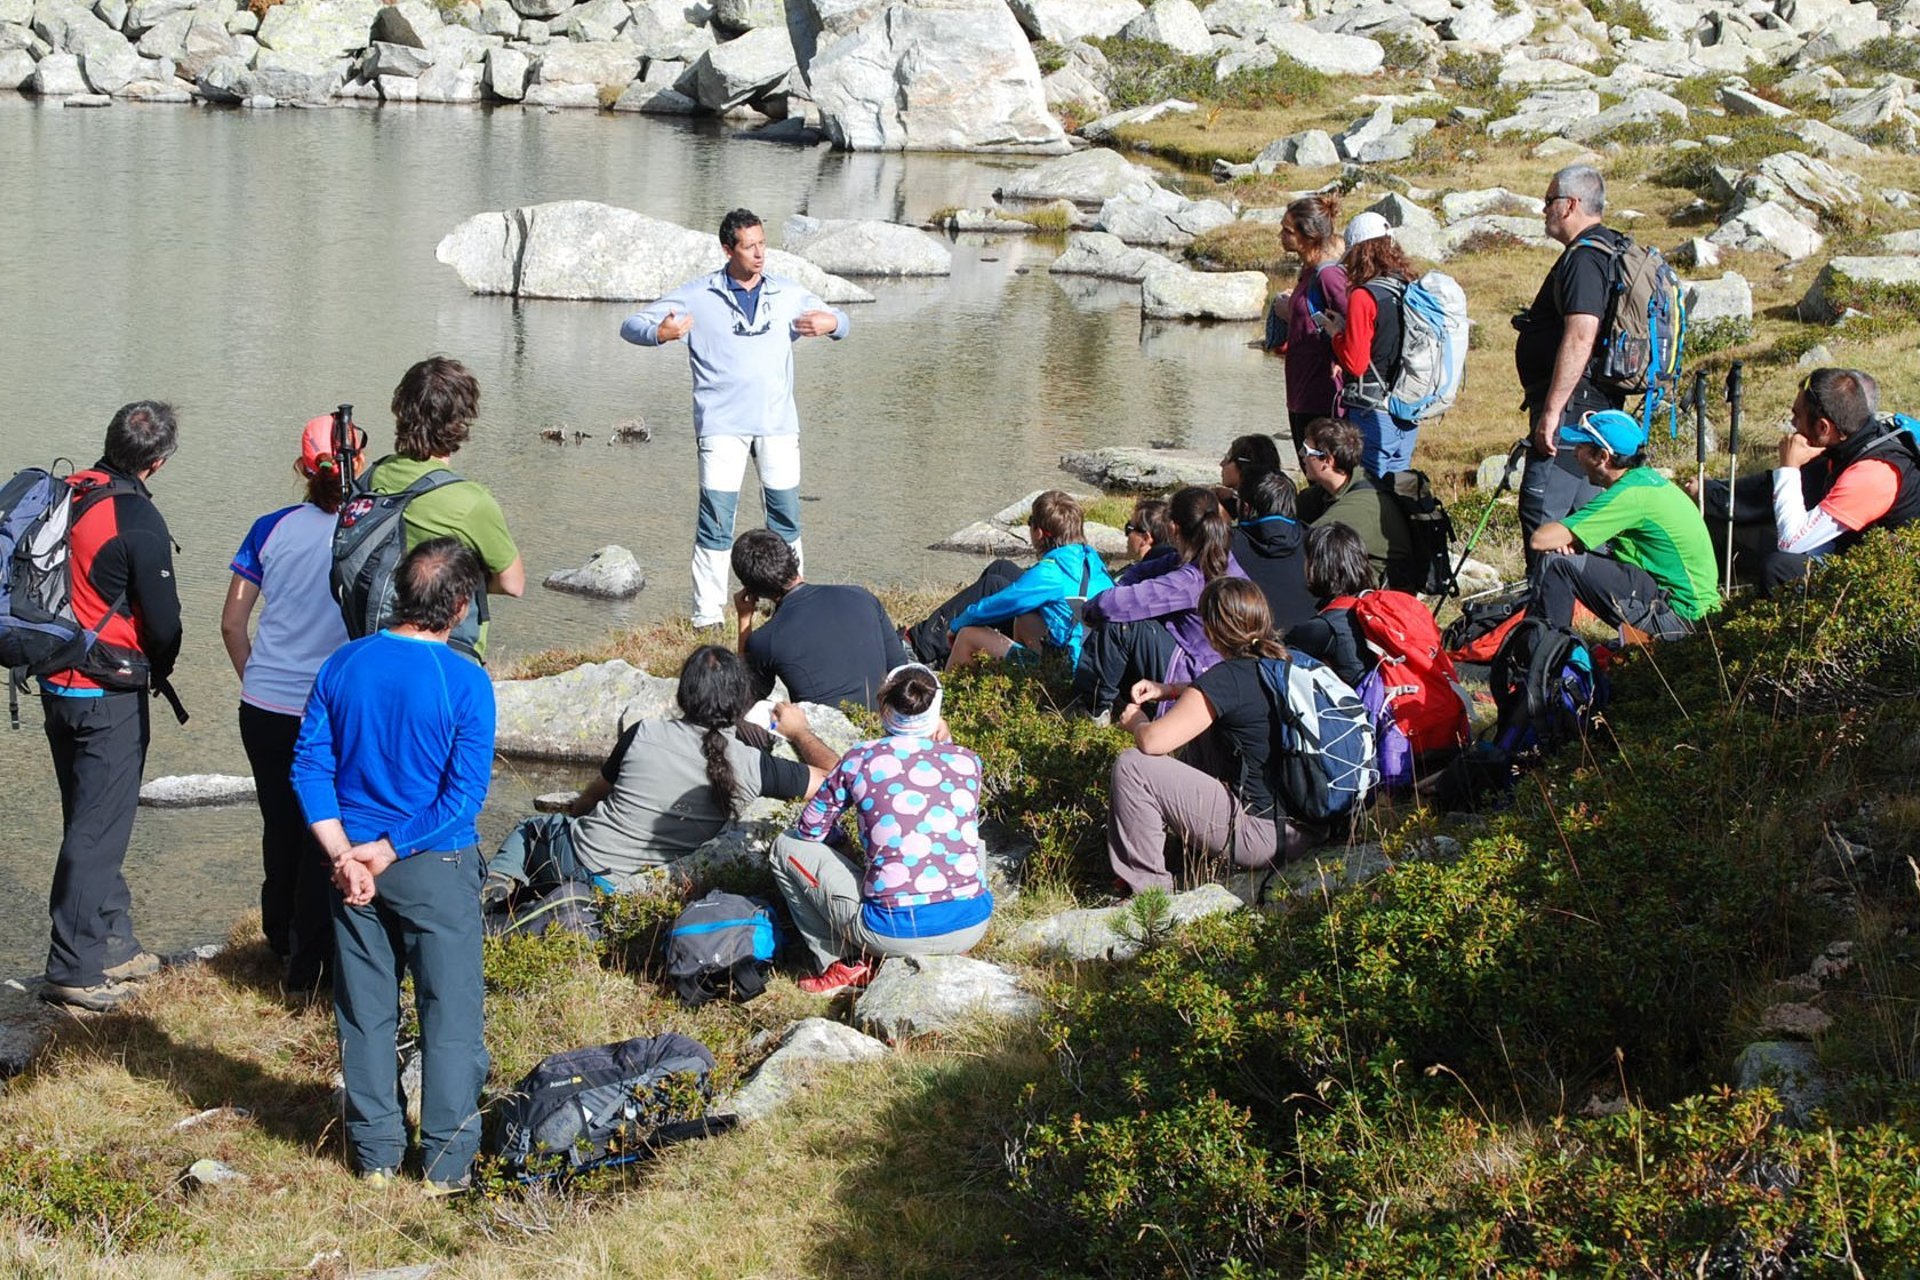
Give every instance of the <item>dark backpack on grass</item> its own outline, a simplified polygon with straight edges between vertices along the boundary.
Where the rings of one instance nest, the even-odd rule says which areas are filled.
[[[1545,754],[1568,742],[1584,738],[1609,697],[1610,687],[1584,640],[1539,618],[1523,618],[1512,630],[1491,663],[1490,685],[1498,715],[1493,744],[1515,760]]]
[[[1392,474],[1390,489],[1407,522],[1411,535],[1412,546],[1408,564],[1401,572],[1403,584],[1397,588],[1418,595],[1450,595],[1455,590],[1450,546],[1454,539],[1454,529],[1449,513],[1434,491],[1426,474],[1415,469]]]
[[[731,1123],[704,1120],[715,1059],[702,1043],[678,1034],[668,1033],[554,1054],[543,1060],[517,1084],[498,1109],[495,1151],[509,1168],[527,1178],[563,1176],[635,1162],[668,1143],[719,1131]]]
[[[715,889],[683,910],[669,931],[667,945],[667,976],[680,1000],[692,1007],[719,998],[745,1002],[762,993],[778,944],[775,922],[768,904],[756,899]]]

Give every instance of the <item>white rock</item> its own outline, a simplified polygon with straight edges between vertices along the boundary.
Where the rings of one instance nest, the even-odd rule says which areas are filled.
[[[1538,196],[1528,196],[1503,187],[1447,193],[1439,201],[1440,219],[1449,223],[1477,215],[1495,213],[1522,216],[1537,215],[1541,206]]]
[[[564,201],[476,215],[452,230],[435,251],[439,261],[454,268],[473,292],[584,300],[648,300],[662,296],[690,278],[723,266],[725,255],[712,232],[698,232],[628,210],[587,201]],[[789,253],[775,250],[767,254],[766,271],[795,279],[830,304],[872,301],[872,294]]]
[[[1864,94],[1856,101],[1833,115],[1830,122],[1834,127],[1844,130],[1862,130],[1892,121],[1906,106],[1906,92],[1899,81],[1895,80]]]
[[[1800,117],[1792,120],[1783,127],[1802,140],[1813,154],[1829,158],[1865,159],[1876,155],[1872,147],[1825,123],[1810,118]]]
[[[1212,453],[1195,450],[1157,449],[1128,446],[1113,446],[1085,452],[1071,452],[1061,456],[1060,465],[1062,469],[1101,488],[1140,492],[1158,492],[1190,485],[1212,486],[1219,482],[1218,458]]]
[[[1069,237],[1066,251],[1051,264],[1049,271],[1058,274],[1083,275],[1130,281],[1141,281],[1152,269],[1171,264],[1167,258],[1148,249],[1130,246],[1109,232],[1075,232]]]
[[[1301,167],[1328,167],[1338,164],[1341,158],[1338,148],[1333,138],[1323,130],[1309,129],[1280,138],[1269,144],[1255,157],[1253,164],[1256,170],[1269,173],[1281,165],[1291,165]]]
[[[797,215],[788,221],[783,230],[784,246],[824,270],[843,276],[942,276],[952,274],[952,255],[947,246],[915,228],[877,220],[825,221]]]
[[[588,83],[530,83],[521,100],[525,106],[558,109],[599,109],[602,87]]]
[[[61,106],[69,108],[97,108],[110,107],[113,102],[112,96],[102,93],[68,95],[61,100]]]
[[[62,97],[87,92],[87,85],[77,57],[69,53],[52,53],[41,59],[26,87],[29,92],[42,97]]]
[[[604,599],[627,599],[638,593],[646,584],[645,572],[632,552],[618,545],[609,545],[596,550],[580,568],[552,572],[543,582],[548,589]]]
[[[1267,32],[1267,42],[1293,60],[1324,74],[1338,76],[1366,76],[1377,72],[1384,63],[1384,50],[1378,42],[1367,37],[1317,31],[1305,25],[1289,23],[1277,23]]]
[[[1774,201],[1788,208],[1804,210],[1802,221],[1818,221],[1818,216],[1861,203],[1863,198],[1855,175],[1803,153],[1788,151],[1767,157],[1737,183],[1734,213],[1742,212],[1747,205]]]
[[[1824,243],[1824,236],[1782,205],[1769,201],[1748,207],[1721,224],[1707,239],[1712,243],[1723,247],[1779,253],[1790,260],[1800,260],[1818,252]]]
[[[642,0],[631,5],[632,21],[623,34],[623,39],[631,43],[648,59],[674,60],[691,63],[717,42],[714,32],[703,22],[693,20],[702,10],[699,6],[689,7],[687,0]]]
[[[109,95],[120,90],[133,80],[140,69],[140,57],[124,39],[116,36],[108,39],[90,41],[81,57],[82,74],[95,93]]]
[[[1912,229],[1904,231],[1889,233],[1878,238],[1877,248],[1881,255],[1920,255],[1920,229]]]
[[[351,55],[366,46],[372,21],[380,7],[379,0],[284,0],[267,10],[257,33],[262,48],[315,61],[330,60]]]
[[[1156,103],[1112,113],[1081,126],[1076,132],[1085,139],[1097,142],[1108,138],[1118,129],[1126,125],[1147,123],[1170,113],[1190,113],[1199,109],[1196,103],[1180,99],[1167,99]]]
[[[193,16],[176,52],[163,55],[141,48],[142,54],[151,57],[169,57],[176,63],[177,74],[188,79],[195,79],[214,59],[234,53],[238,46],[235,37],[227,32],[226,23],[211,13],[199,10]]]
[[[854,1005],[855,1023],[891,1043],[912,1037],[960,1030],[986,1019],[1034,1019],[1043,1011],[1039,1000],[1019,988],[1016,976],[997,965],[963,956],[892,957],[884,960],[873,980]]]
[[[1679,265],[1707,269],[1720,265],[1719,247],[1704,238],[1694,237],[1684,242],[1669,255],[1670,260]]]
[[[136,38],[172,14],[189,11],[195,8],[195,0],[133,0],[127,7],[120,29],[131,38]]]
[[[1044,201],[1064,198],[1089,207],[1097,207],[1148,176],[1146,171],[1109,148],[1097,147],[1046,161],[1017,174],[994,190],[996,200]]]
[[[822,37],[808,56],[797,33],[793,41],[807,85],[835,146],[853,150],[943,150],[1063,153],[1069,148],[1059,123],[1046,107],[1040,72],[1024,33],[1003,0],[918,0],[911,5],[895,1],[835,39]],[[792,0],[818,15],[826,0]]]
[[[1119,33],[1123,39],[1161,44],[1188,58],[1207,55],[1213,51],[1213,40],[1206,24],[1190,0],[1154,0],[1145,12],[1127,24]]]
[[[1137,182],[1102,203],[1098,219],[1098,226],[1129,243],[1176,247],[1185,245],[1204,232],[1234,221],[1234,214],[1225,205],[1213,200],[1192,201],[1161,188],[1150,182]]]
[[[786,17],[784,0],[715,0],[711,22],[716,29],[735,34],[755,29],[774,27],[785,29]]]
[[[1515,114],[1493,122],[1486,127],[1489,136],[1560,134],[1582,121],[1598,115],[1600,111],[1600,95],[1593,90],[1556,88],[1536,92],[1517,105]]]
[[[585,762],[603,761],[624,725],[669,713],[678,681],[650,675],[619,659],[603,663],[587,664],[557,675],[530,680],[494,681],[496,709],[496,752],[509,757]]]
[[[1028,947],[1053,952],[1075,961],[1126,960],[1138,955],[1142,947],[1136,932],[1129,925],[1130,907],[1122,906],[1076,909],[1026,922],[1013,932],[1008,941],[1014,947]],[[1211,884],[1168,896],[1167,923],[1175,925],[1243,909],[1243,901],[1223,886]]]
[[[0,91],[25,89],[34,76],[36,67],[34,59],[23,49],[13,49],[0,52]]]
[[[207,1158],[194,1161],[181,1176],[188,1189],[204,1191],[226,1185],[246,1183],[249,1179],[246,1175],[218,1160]]]
[[[446,24],[438,9],[422,0],[398,0],[379,9],[374,17],[370,33],[370,41],[404,45],[419,49],[426,49],[428,37],[442,29]]]
[[[549,19],[562,14],[574,4],[576,0],[512,0],[513,6],[523,18]]]
[[[479,13],[479,30],[484,35],[496,35],[509,38],[517,36],[521,19],[508,0],[483,0]]]
[[[989,521],[975,521],[929,546],[930,550],[950,551],[968,554],[997,556],[1020,556],[1032,554],[1033,548],[1024,531],[1008,529]]]
[[[537,82],[544,85],[561,84],[583,84],[598,87],[621,88],[633,81],[640,69],[640,54],[623,41],[609,44],[566,44],[550,46],[540,57]]]
[[[632,14],[625,0],[588,0],[563,14],[561,32],[566,38],[578,42],[609,42],[617,39],[621,31],[631,22]]]
[[[885,1044],[846,1025],[818,1016],[795,1022],[784,1031],[774,1052],[750,1073],[730,1099],[716,1107],[717,1111],[735,1113],[744,1124],[760,1121],[783,1106],[836,1066],[882,1058],[889,1052]]]
[[[1688,108],[1677,99],[1653,89],[1637,89],[1614,105],[1590,117],[1574,122],[1564,133],[1569,139],[1577,141],[1603,140],[1615,130],[1625,125],[1654,123],[1664,120],[1675,120],[1683,124],[1688,119]]]
[[[248,78],[252,96],[270,98],[276,102],[325,103],[344,78],[344,62],[334,62],[303,54],[264,49],[256,56],[254,70]]]
[[[695,97],[705,108],[718,112],[744,103],[780,84],[796,67],[790,39],[784,25],[755,29],[706,51],[694,65]]]
[[[1134,0],[1009,0],[1009,6],[1025,30],[1036,39],[1062,44],[1089,37],[1098,38],[1113,36],[1144,12],[1141,5]]]
[[[1719,280],[1690,282],[1686,287],[1684,299],[1689,326],[1722,320],[1749,321],[1753,318],[1753,303],[1751,287],[1745,278],[1734,272],[1724,272]]]
[[[417,77],[433,64],[423,49],[377,41],[370,48],[364,74],[376,77]]]
[[[1717,92],[1717,98],[1732,116],[1785,119],[1796,115],[1791,109],[1763,98],[1745,89],[1731,85],[1722,85]]]
[[[1842,305],[1831,297],[1836,285],[1845,282],[1920,293],[1920,257],[1900,256],[1837,256],[1823,266],[1798,305],[1798,314],[1801,320],[1809,322],[1832,322],[1842,318]]]
[[[435,63],[416,80],[419,100],[427,102],[458,103],[471,103],[481,101],[484,66],[480,64],[453,65],[446,63]]]
[[[1263,316],[1270,287],[1265,272],[1253,271],[1225,273],[1201,272],[1170,262],[1147,273],[1141,281],[1143,315],[1157,319],[1195,319],[1241,321],[1257,320]]]
[[[139,804],[159,808],[209,807],[253,803],[256,793],[253,777],[216,774],[189,775],[160,777],[144,783],[139,791]]]
[[[1538,216],[1525,218],[1508,215],[1489,214],[1469,217],[1444,228],[1445,256],[1452,256],[1477,237],[1510,238],[1532,248],[1555,249],[1561,247],[1546,236],[1542,220]]]
[[[178,58],[184,51],[187,33],[193,28],[196,17],[194,11],[188,10],[167,15],[140,35],[136,47],[141,56],[157,58]]]
[[[528,56],[518,48],[504,47],[489,50],[485,66],[486,72],[483,85],[494,97],[507,101],[519,101],[524,97],[528,84],[531,65]]]
[[[1439,223],[1430,212],[1397,193],[1391,193],[1369,207],[1368,211],[1380,214],[1388,222],[1393,240],[1408,255],[1438,261],[1447,255],[1447,242]]]

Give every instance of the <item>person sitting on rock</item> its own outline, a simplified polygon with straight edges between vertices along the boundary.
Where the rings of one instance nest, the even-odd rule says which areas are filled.
[[[1239,517],[1232,534],[1232,554],[1245,572],[1266,594],[1276,625],[1283,629],[1313,616],[1317,603],[1308,589],[1302,547],[1306,530],[1297,517],[1297,492],[1293,481],[1284,472],[1249,470],[1243,473],[1239,491]]]
[[[1321,418],[1308,426],[1306,444],[1301,453],[1302,471],[1309,483],[1298,499],[1298,516],[1305,524],[1344,523],[1359,533],[1367,548],[1376,579],[1395,589],[1413,590],[1413,534],[1396,498],[1361,466],[1362,443],[1359,430],[1348,422]]]
[[[1822,367],[1803,379],[1792,409],[1793,431],[1781,437],[1778,469],[1739,479],[1730,492],[1726,481],[1706,480],[1705,505],[1709,524],[1724,532],[1729,515],[1735,521],[1735,570],[1766,590],[1803,579],[1814,560],[1856,545],[1870,527],[1898,528],[1920,517],[1920,445],[1891,418],[1876,418],[1877,383],[1861,370]],[[1700,493],[1695,480],[1682,481],[1690,495]],[[1725,536],[1714,537],[1715,551],[1721,552]]]
[[[684,857],[715,836],[758,796],[787,800],[809,797],[838,757],[812,732],[802,709],[788,702],[774,711],[777,730],[792,743],[803,764],[774,756],[766,729],[738,723],[757,699],[745,662],[727,649],[705,644],[683,663],[675,698],[681,715],[642,719],[623,731],[600,771],[563,814],[538,814],[519,822],[490,861],[481,896],[489,907],[501,906],[530,887],[540,897],[566,881],[587,882],[607,892],[626,892],[641,874]]]
[[[1071,666],[1079,663],[1085,631],[1079,612],[1084,601],[1114,585],[1099,555],[1085,541],[1083,512],[1078,501],[1061,490],[1047,490],[1034,499],[1029,519],[1029,533],[1034,549],[1041,554],[1040,561],[1002,589],[976,600],[950,619],[952,640],[947,670],[959,669],[983,655],[997,659],[1030,657],[1044,650],[1059,651]]]
[[[1660,640],[1690,635],[1693,622],[1719,607],[1716,566],[1708,531],[1691,499],[1645,462],[1646,429],[1631,415],[1617,409],[1586,413],[1577,423],[1560,428],[1556,443],[1571,450],[1599,494],[1564,519],[1542,525],[1531,534],[1530,548],[1540,555],[1533,571],[1529,616],[1570,629],[1576,600],[1588,607],[1607,626],[1629,626]],[[1607,555],[1591,550],[1605,544]]]
[[[802,811],[793,829],[777,839],[771,852],[776,880],[794,921],[816,963],[818,974],[796,984],[811,995],[830,995],[867,985],[873,975],[873,957],[962,954],[985,935],[993,907],[979,827],[981,764],[974,752],[953,743],[941,714],[942,690],[937,674],[922,664],[909,664],[888,674],[879,698],[884,737],[854,746],[840,759]],[[842,814],[855,814],[865,858],[860,861],[832,848]]]
[[[1165,857],[1169,834],[1177,834],[1187,848],[1208,855],[1228,854],[1238,867],[1259,868],[1302,852],[1311,841],[1308,832],[1288,819],[1276,800],[1270,781],[1270,756],[1276,733],[1272,704],[1261,683],[1258,660],[1287,654],[1273,634],[1266,598],[1256,585],[1242,578],[1220,577],[1209,583],[1200,598],[1199,613],[1210,643],[1223,658],[1189,685],[1139,681],[1117,722],[1134,734],[1135,746],[1122,752],[1112,768],[1109,855],[1114,874],[1129,892],[1176,887]],[[1230,758],[1226,781],[1172,755],[1218,725]],[[1142,707],[1171,698],[1173,707],[1157,719],[1148,719]]]
[[[1114,587],[1090,599],[1084,612],[1089,632],[1074,679],[1075,693],[1091,716],[1109,715],[1120,693],[1141,679],[1185,684],[1220,659],[1208,640],[1196,610],[1202,589],[1221,575],[1247,576],[1232,554],[1232,526],[1212,489],[1190,487],[1177,492],[1169,503],[1169,524],[1180,559],[1163,573]]]
[[[759,694],[766,697],[778,678],[792,701],[835,707],[851,702],[871,710],[884,673],[907,661],[901,637],[879,600],[862,586],[805,583],[793,547],[771,529],[757,529],[741,535],[734,543],[730,565],[743,586],[733,599],[739,621],[739,652],[754,676]],[[761,601],[770,602],[773,615],[757,626]]]
[[[1357,687],[1374,662],[1365,637],[1350,609],[1328,610],[1328,602],[1345,597],[1355,597],[1375,588],[1375,579],[1365,545],[1357,532],[1343,523],[1316,525],[1306,536],[1305,559],[1307,585],[1320,603],[1320,610],[1312,617],[1289,627],[1285,636],[1287,646],[1321,661],[1350,687]]]
[[[1179,554],[1172,541],[1171,527],[1168,516],[1169,504],[1161,499],[1144,498],[1137,501],[1124,530],[1131,562],[1114,579],[1116,585],[1123,585],[1166,572],[1177,565]]]

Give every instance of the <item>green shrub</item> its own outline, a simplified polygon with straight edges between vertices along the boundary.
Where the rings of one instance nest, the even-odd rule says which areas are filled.
[[[1920,45],[1910,39],[1893,36],[1887,36],[1869,40],[1857,48],[1832,58],[1830,65],[1848,76],[1849,80],[1870,79],[1885,72],[1909,77],[1920,76]]]
[[[489,937],[483,942],[483,974],[487,991],[493,995],[523,994],[546,988],[559,976],[597,958],[596,943],[582,934],[558,928],[539,934],[512,934]]]
[[[1466,89],[1487,90],[1497,86],[1502,65],[1499,55],[1492,52],[1471,52],[1460,49],[1453,49],[1444,54],[1438,66],[1439,75]]]
[[[1384,55],[1383,65],[1388,69],[1406,71],[1416,70],[1426,65],[1432,53],[1431,45],[1400,30],[1389,30],[1377,34],[1375,38],[1382,48]]]
[[[1112,37],[1091,41],[1110,61],[1108,96],[1115,110],[1147,105],[1175,97],[1219,106],[1252,109],[1288,106],[1320,96],[1330,83],[1325,75],[1284,56],[1271,67],[1246,69],[1223,80],[1215,78],[1216,58],[1212,56],[1184,57],[1157,43]]]
[[[1663,186],[1688,190],[1707,198],[1715,198],[1712,171],[1716,168],[1742,169],[1781,151],[1804,149],[1806,144],[1774,120],[1751,118],[1727,121],[1715,126],[1733,138],[1731,142],[1672,154],[1663,164],[1648,175],[1650,181]]]
[[[1587,9],[1596,19],[1609,28],[1617,26],[1626,28],[1632,38],[1647,39],[1661,39],[1648,11],[1640,0],[1585,0]]]
[[[1752,320],[1727,317],[1721,319],[1688,325],[1686,336],[1686,356],[1691,362],[1728,349],[1746,345],[1754,340],[1754,332]]]
[[[649,971],[662,953],[667,931],[686,904],[679,895],[655,893],[619,893],[601,898],[602,953],[610,965],[624,972],[639,974]]]
[[[0,1220],[37,1235],[81,1239],[95,1248],[118,1251],[144,1248],[185,1235],[190,1230],[183,1212],[148,1185],[119,1171],[105,1156],[97,1154],[73,1155],[53,1149],[9,1142],[0,1151]]]

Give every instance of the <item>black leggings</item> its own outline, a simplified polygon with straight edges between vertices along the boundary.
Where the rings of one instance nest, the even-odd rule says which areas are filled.
[[[975,583],[951,597],[922,622],[908,629],[905,639],[915,659],[937,669],[943,668],[951,654],[950,624],[952,619],[977,602],[1000,592],[1020,577],[1025,570],[1018,564],[1008,559],[996,559],[985,568]],[[1009,625],[1000,629],[1011,634]]]
[[[261,846],[263,877],[260,894],[263,932],[273,952],[283,960],[288,987],[305,990],[330,980],[335,938],[331,916],[330,873],[326,857],[312,834],[294,792],[290,776],[301,721],[299,716],[283,715],[242,702],[239,713],[240,736],[253,771],[262,823]]]
[[[1140,679],[1164,682],[1178,645],[1171,633],[1156,619],[1133,622],[1090,621],[1074,680],[1075,693],[1093,715],[1126,705],[1133,684]]]

